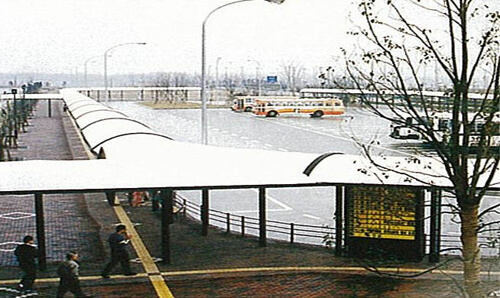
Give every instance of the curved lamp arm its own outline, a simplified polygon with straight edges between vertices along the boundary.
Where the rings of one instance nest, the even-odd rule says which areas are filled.
[[[108,89],[107,70],[107,61],[108,53],[112,50],[118,47],[128,45],[146,45],[146,43],[144,42],[126,42],[128,43],[123,43],[115,45],[107,49],[104,53],[104,79],[105,99],[106,105],[108,102],[109,95],[108,93]]]
[[[209,12],[205,18],[202,24],[202,58],[201,81],[201,91],[202,111],[202,115],[201,120],[202,124],[201,131],[202,138],[201,143],[206,145],[208,143],[207,122],[207,108],[205,84],[206,84],[205,79],[206,68],[205,65],[206,58],[205,47],[205,30],[206,24],[210,16],[217,11],[225,7],[236,4],[244,2],[256,1],[254,0],[238,0],[231,2],[227,3],[216,8]],[[264,1],[277,4],[281,4],[286,0],[264,0]]]

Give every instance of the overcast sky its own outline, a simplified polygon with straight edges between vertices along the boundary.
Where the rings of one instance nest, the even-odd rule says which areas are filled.
[[[103,73],[103,53],[109,48],[120,43],[133,42],[147,42],[146,46],[123,46],[114,50],[108,64],[110,74],[123,73],[140,73],[178,71],[199,72],[201,56],[201,23],[211,10],[230,1],[226,0],[1,0],[2,14],[0,18],[0,72],[17,72],[82,73],[85,61],[90,58],[88,65],[88,73]],[[345,46],[346,32],[351,25],[348,20],[348,13],[356,11],[350,0],[287,0],[281,6],[260,0],[256,0],[227,7],[213,14],[207,24],[207,65],[214,74],[216,61],[219,56],[219,72],[240,70],[243,66],[245,71],[255,72],[258,60],[264,72],[272,72],[288,61],[298,61],[307,69],[329,65],[339,53],[339,47]]]

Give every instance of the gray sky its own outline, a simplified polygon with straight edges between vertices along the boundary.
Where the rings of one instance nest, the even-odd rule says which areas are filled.
[[[103,51],[117,44],[128,42],[146,42],[147,46],[124,46],[116,49],[109,60],[109,73],[144,73],[162,71],[174,71],[199,72],[201,55],[201,24],[208,12],[230,0],[1,0],[2,14],[0,21],[0,72],[45,72],[82,73],[86,59],[97,56],[88,63],[88,73],[103,73]],[[327,66],[333,63],[334,56],[339,55],[339,47],[345,46],[346,32],[351,25],[347,19],[348,13],[356,10],[349,0],[287,0],[281,6],[260,0],[245,3],[240,3],[223,9],[212,15],[207,25],[207,64],[211,65],[210,72],[215,73],[215,62],[220,56],[219,71],[239,71],[243,66],[246,72],[255,72],[257,63],[251,60],[259,61],[263,72],[272,72],[285,62],[293,60],[299,62],[308,70],[314,67]]]

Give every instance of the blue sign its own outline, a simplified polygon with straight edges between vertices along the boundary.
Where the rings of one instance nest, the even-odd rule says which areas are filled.
[[[278,81],[278,77],[276,76],[267,76],[267,83],[277,83]]]

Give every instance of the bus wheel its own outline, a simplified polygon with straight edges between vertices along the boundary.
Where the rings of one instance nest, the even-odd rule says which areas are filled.
[[[312,117],[317,118],[319,118],[323,116],[323,111],[317,110],[319,111],[315,111],[312,115]]]
[[[267,117],[276,117],[278,113],[275,111],[270,111],[267,113]]]
[[[245,112],[251,112],[252,111],[252,107],[246,107],[245,110]]]

